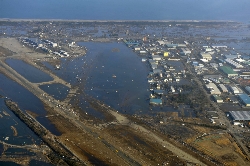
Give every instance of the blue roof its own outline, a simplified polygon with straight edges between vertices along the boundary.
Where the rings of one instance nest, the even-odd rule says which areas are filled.
[[[250,97],[246,94],[239,94],[240,99],[246,104],[250,104]]]
[[[150,99],[150,103],[153,104],[162,104],[162,99]]]

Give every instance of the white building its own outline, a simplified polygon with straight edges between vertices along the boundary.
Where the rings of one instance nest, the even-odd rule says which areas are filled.
[[[238,88],[236,86],[232,86],[232,84],[230,87],[231,91],[235,94],[239,94],[240,93]]]
[[[218,88],[214,83],[209,83],[207,84],[206,85],[207,88],[210,92],[210,94],[221,94],[221,92]]]
[[[227,46],[223,45],[216,45],[212,46],[212,48],[227,48]]]
[[[202,59],[206,59],[206,60],[210,61],[212,58],[211,54],[202,52],[203,53],[200,53]]]
[[[226,59],[225,62],[232,66],[236,68],[243,68],[244,66],[230,59]]]

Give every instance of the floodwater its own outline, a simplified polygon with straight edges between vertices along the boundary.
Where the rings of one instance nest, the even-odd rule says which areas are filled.
[[[18,103],[19,107],[22,111],[28,110],[38,114],[38,118],[43,117],[37,120],[43,125],[51,132],[56,135],[60,135],[60,133],[50,122],[46,117],[45,119],[46,114],[46,110],[45,110],[42,102],[34,95],[23,87],[17,83],[11,80],[2,74],[0,72],[0,94],[5,97],[12,99],[13,101]],[[5,105],[3,99],[1,99],[1,105],[0,109],[4,108],[2,109],[8,110],[8,109]],[[1,123],[5,123],[3,122],[1,121]]]
[[[146,65],[141,62],[141,58],[135,54],[132,50],[128,48],[122,43],[102,43],[84,42],[80,42],[79,45],[87,47],[88,51],[85,56],[69,60],[70,59],[61,59],[61,70],[54,70],[52,66],[45,62],[44,63],[47,67],[54,71],[58,76],[74,85],[76,85],[87,94],[104,102],[114,108],[120,111],[131,113],[141,110],[142,111],[148,110],[149,105],[148,101],[146,101],[149,96],[147,78],[148,70]],[[78,96],[81,101],[80,106],[90,114],[93,110],[87,110],[89,108],[83,95]]]
[[[53,79],[52,77],[40,70],[36,68],[35,67],[28,64],[21,60],[15,59],[8,59],[7,58],[6,63],[17,72],[27,79],[29,81],[33,83],[37,83],[42,82],[52,81]]]
[[[70,89],[66,86],[62,84],[58,83],[53,83],[55,84],[50,84],[40,85],[39,88],[40,88],[47,93],[53,96],[54,98],[58,100],[62,100],[66,98]]]

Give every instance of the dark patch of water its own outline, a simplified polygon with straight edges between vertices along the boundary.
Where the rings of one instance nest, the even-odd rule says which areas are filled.
[[[9,66],[15,70],[24,77],[31,82],[35,83],[51,81],[53,80],[53,78],[47,74],[40,70],[36,68],[35,67],[28,64],[21,60],[15,59],[7,59],[6,62]]]
[[[17,83],[11,80],[2,74],[0,74],[0,92],[3,96],[11,99],[17,103],[19,107],[22,111],[28,110],[33,112],[43,117],[46,116],[46,110],[45,110],[42,102],[34,95],[23,87]],[[58,135],[59,133],[52,124],[48,120],[38,121],[54,134]],[[8,110],[8,109],[5,105],[2,98],[2,107],[0,107],[6,110]]]
[[[8,161],[10,162],[0,161],[0,165],[3,166],[20,166],[20,165],[13,162]]]

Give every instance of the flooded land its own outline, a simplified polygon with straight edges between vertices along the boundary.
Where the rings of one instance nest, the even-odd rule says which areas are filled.
[[[250,27],[246,24],[229,21],[108,21],[16,20],[0,20],[0,26],[0,158],[0,164],[23,165],[157,165],[231,165],[246,166],[250,164],[250,97],[250,67]]]

